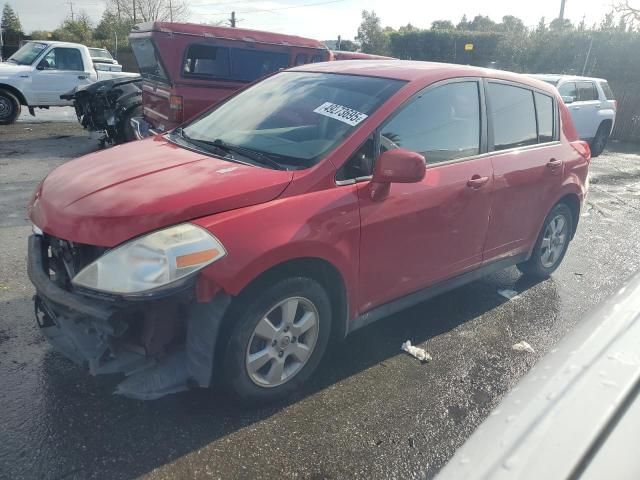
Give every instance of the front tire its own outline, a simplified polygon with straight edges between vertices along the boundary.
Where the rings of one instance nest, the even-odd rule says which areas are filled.
[[[606,146],[610,133],[610,128],[608,124],[602,123],[599,127],[594,138],[593,139],[590,144],[591,154],[592,157],[598,157],[604,150]]]
[[[7,125],[15,122],[20,114],[21,110],[21,106],[19,101],[15,95],[5,90],[0,90],[0,125]]]
[[[329,297],[324,288],[315,280],[304,277],[294,277],[281,280],[262,290],[252,298],[246,299],[247,303],[230,321],[235,323],[231,329],[223,361],[224,382],[229,392],[243,402],[249,404],[266,403],[280,400],[299,390],[316,369],[325,351],[330,337],[332,311]]]
[[[574,221],[572,213],[569,207],[563,203],[558,203],[551,211],[546,218],[533,250],[530,259],[516,266],[523,274],[536,278],[543,279],[549,277],[560,265],[567,251],[573,229]]]

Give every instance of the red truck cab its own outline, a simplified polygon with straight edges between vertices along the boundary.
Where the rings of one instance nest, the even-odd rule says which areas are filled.
[[[139,67],[142,78],[143,117],[133,120],[137,137],[144,137],[149,130],[159,132],[170,130],[224,99],[248,84],[279,70],[302,64],[326,61],[330,59],[330,52],[322,42],[301,37],[263,31],[184,23],[150,22],[137,25],[132,30],[129,39]]]

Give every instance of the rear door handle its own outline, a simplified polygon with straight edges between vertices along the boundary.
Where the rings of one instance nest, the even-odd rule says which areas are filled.
[[[82,80],[87,78],[88,77],[84,75],[80,75],[79,74],[78,79],[81,79]]]
[[[563,162],[561,161],[563,160],[558,160],[554,158],[551,158],[547,164],[547,168],[548,167],[552,169],[555,169],[561,166]]]
[[[489,179],[488,175],[483,177],[479,175],[475,175],[470,179],[468,180],[467,185],[468,187],[472,188],[477,189],[481,187],[486,184],[489,180]]]

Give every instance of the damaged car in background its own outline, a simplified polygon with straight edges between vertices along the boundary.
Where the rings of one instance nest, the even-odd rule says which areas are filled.
[[[117,78],[75,87],[72,91],[60,96],[64,100],[72,100],[80,124],[89,131],[101,132],[100,145],[124,143],[135,139],[131,119],[142,114],[142,78],[138,76],[131,78]]]

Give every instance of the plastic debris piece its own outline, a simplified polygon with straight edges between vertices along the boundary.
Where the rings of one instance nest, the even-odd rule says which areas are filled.
[[[410,339],[402,343],[401,349],[419,360],[424,363],[431,361],[432,359],[431,355],[421,348],[412,345]]]
[[[518,351],[526,352],[531,353],[535,353],[535,351],[532,346],[525,341],[520,341],[512,346],[512,349]]]
[[[497,291],[498,294],[510,300],[516,298],[519,294],[517,291],[508,289],[502,289]]]

